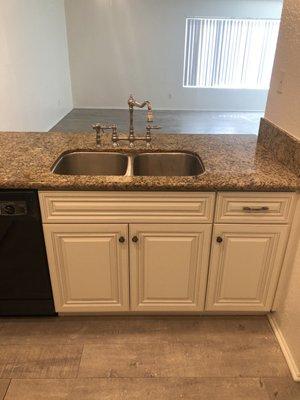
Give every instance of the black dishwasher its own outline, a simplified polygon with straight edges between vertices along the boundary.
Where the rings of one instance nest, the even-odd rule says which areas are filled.
[[[36,191],[27,191],[0,191],[0,315],[4,316],[41,315],[54,315],[55,313],[44,241],[42,227],[38,196]]]

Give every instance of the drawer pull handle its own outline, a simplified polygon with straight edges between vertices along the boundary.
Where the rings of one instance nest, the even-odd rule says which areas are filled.
[[[216,239],[216,240],[218,243],[222,243],[223,242],[223,238],[220,236],[219,235]]]
[[[269,207],[265,206],[259,207],[254,207],[244,206],[243,209],[243,211],[248,212],[265,212],[269,210]]]
[[[121,243],[124,243],[125,241],[125,237],[121,236],[119,239],[120,244]]]
[[[132,242],[136,243],[137,241],[138,243],[138,237],[137,236],[133,236],[132,238]]]

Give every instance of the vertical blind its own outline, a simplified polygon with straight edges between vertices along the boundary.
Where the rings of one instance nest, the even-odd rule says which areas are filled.
[[[210,18],[187,18],[186,24],[183,87],[224,88],[257,89],[268,89],[269,87],[275,53],[280,21],[267,19],[232,19]]]

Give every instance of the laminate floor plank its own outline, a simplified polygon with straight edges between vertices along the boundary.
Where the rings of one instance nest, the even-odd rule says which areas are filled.
[[[82,346],[74,345],[24,345],[0,345],[0,378],[75,378],[77,375],[82,353]]]
[[[204,337],[230,341],[255,342],[263,339],[269,341],[270,345],[277,346],[277,342],[267,320],[264,316],[238,317],[196,317],[163,317],[159,316],[137,317],[116,317],[103,316],[99,317],[68,317],[46,318],[11,318],[2,327],[0,338],[0,345],[8,345],[73,344],[132,343],[146,343],[193,342],[198,343]]]
[[[268,400],[267,393],[261,385],[258,379],[226,379],[222,378],[212,379],[170,379],[161,378],[157,379],[89,379],[67,380],[13,380],[6,396],[4,400],[115,400],[175,400],[179,399],[190,400]]]

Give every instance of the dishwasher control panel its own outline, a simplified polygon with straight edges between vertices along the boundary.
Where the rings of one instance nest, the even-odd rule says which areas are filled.
[[[27,206],[25,201],[0,201],[0,215],[3,216],[18,216],[27,215]]]

